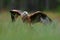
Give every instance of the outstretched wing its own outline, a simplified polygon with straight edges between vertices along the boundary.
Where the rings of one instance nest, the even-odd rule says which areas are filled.
[[[38,12],[31,13],[29,16],[33,23],[33,20],[35,22],[39,22],[39,21],[45,24],[47,21],[47,24],[52,21],[47,15],[40,11],[36,11]]]
[[[19,10],[10,10],[12,22],[13,22],[17,19],[15,18],[19,18],[17,17],[21,15],[21,11]]]
[[[36,12],[31,13],[27,16],[33,17],[31,16],[37,15],[43,12],[39,11],[36,11]]]

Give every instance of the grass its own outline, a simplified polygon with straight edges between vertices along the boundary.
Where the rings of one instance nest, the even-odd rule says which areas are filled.
[[[58,21],[54,20],[54,22],[52,24],[44,25],[41,23],[37,23],[32,25],[33,28],[31,30],[31,27],[27,24],[23,23],[20,18],[20,17],[15,21],[17,22],[12,23],[10,18],[10,14],[6,13],[2,14],[0,14],[0,40],[60,40],[60,23]]]

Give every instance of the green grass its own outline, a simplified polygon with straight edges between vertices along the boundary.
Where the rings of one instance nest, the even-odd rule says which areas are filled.
[[[54,22],[52,24],[44,25],[40,23],[33,24],[32,27],[34,28],[30,29],[32,28],[27,24],[23,23],[20,18],[20,17],[15,21],[17,22],[12,23],[10,17],[10,15],[8,14],[0,14],[0,40],[60,40],[60,24],[59,26],[60,23],[58,21],[54,20]]]

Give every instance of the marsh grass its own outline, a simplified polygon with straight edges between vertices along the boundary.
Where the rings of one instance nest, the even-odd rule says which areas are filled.
[[[12,23],[10,17],[10,15],[8,14],[1,14],[0,17],[0,40],[60,40],[60,23],[58,21],[54,20],[52,24],[44,25],[41,23],[37,23],[32,25],[33,28],[31,30],[31,27],[27,24],[23,23],[21,19],[20,20],[20,16],[17,21],[16,19],[16,22]]]

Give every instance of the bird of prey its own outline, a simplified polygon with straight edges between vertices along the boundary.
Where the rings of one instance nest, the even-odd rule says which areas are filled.
[[[42,11],[38,11],[30,13],[26,11],[16,10],[12,10],[10,11],[11,15],[12,22],[16,20],[17,17],[18,19],[18,16],[21,16],[23,22],[26,22],[30,24],[30,25],[35,23],[40,22],[44,24],[47,24],[52,22],[51,18],[50,18],[43,12]]]

